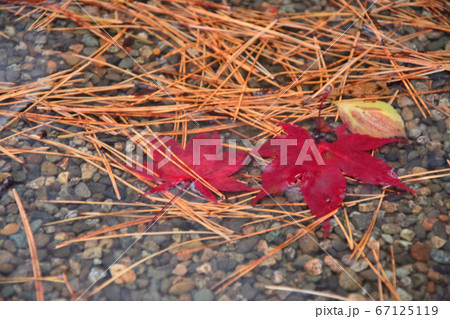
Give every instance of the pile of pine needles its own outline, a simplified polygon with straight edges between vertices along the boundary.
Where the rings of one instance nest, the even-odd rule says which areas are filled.
[[[430,117],[432,108],[449,116],[450,110],[443,104],[436,105],[425,99],[423,95],[443,93],[445,89],[417,93],[411,81],[428,79],[431,74],[450,70],[450,51],[419,52],[410,45],[412,40],[435,30],[449,32],[448,8],[444,2],[426,1],[395,2],[380,0],[375,5],[362,1],[330,1],[333,11],[279,14],[270,5],[255,11],[210,2],[181,0],[146,3],[126,1],[81,1],[2,3],[0,9],[10,12],[15,22],[31,18],[36,19],[26,32],[45,30],[50,33],[89,32],[100,40],[98,49],[88,56],[74,50],[63,52],[36,46],[35,52],[51,58],[66,55],[78,58],[79,62],[71,67],[27,84],[0,83],[0,115],[8,119],[0,130],[9,132],[0,142],[0,153],[27,167],[22,155],[28,153],[61,155],[65,158],[59,167],[65,169],[69,158],[79,158],[108,175],[117,200],[110,205],[127,207],[123,210],[107,213],[92,212],[51,224],[109,216],[122,217],[125,221],[64,242],[57,247],[93,240],[160,234],[151,230],[144,234],[145,226],[174,196],[170,193],[145,195],[148,201],[124,202],[117,186],[121,184],[141,194],[146,191],[125,177],[123,164],[129,159],[124,149],[119,150],[105,141],[104,136],[117,136],[136,141],[136,147],[146,149],[145,140],[158,134],[179,138],[184,146],[191,134],[209,131],[230,132],[255,143],[279,133],[277,122],[306,123],[317,116],[321,94],[326,87],[332,86],[331,98],[335,100],[348,99],[383,100],[390,102],[402,96],[410,96],[424,118]],[[252,197],[247,194],[221,199],[216,203],[191,201],[181,197],[170,206],[160,220],[182,217],[204,227],[197,239],[177,244],[178,254],[189,253],[294,225],[299,230],[259,259],[241,267],[214,287],[219,292],[292,243],[316,229],[325,218],[333,218],[346,237],[353,259],[363,258],[379,278],[379,297],[388,296],[399,301],[395,280],[389,279],[379,261],[379,243],[370,235],[382,203],[391,190],[387,188],[380,194],[347,194],[357,200],[345,201],[344,213],[338,218],[334,212],[318,220],[311,216],[304,203],[265,204],[256,210],[250,204]],[[74,299],[87,298],[97,293],[130,269],[168,251],[163,249],[130,265],[116,276],[103,282],[86,293],[72,291],[65,274],[60,277],[41,277],[32,231],[27,230],[34,273],[32,278],[1,279],[3,283],[35,281],[37,299],[44,300],[41,281],[65,282]],[[378,201],[371,225],[362,238],[354,239],[346,208],[374,200]],[[133,54],[134,67],[127,70],[107,61],[103,55],[116,46],[122,58],[131,57],[134,41],[154,48],[148,55],[155,58],[150,62]],[[281,226],[240,234],[215,221],[230,218],[250,219],[248,226],[276,220]],[[86,73],[105,75],[108,69],[121,73],[123,80],[113,85],[84,86]],[[444,169],[403,176],[402,180],[407,183],[450,175],[450,170]],[[8,142],[17,137],[41,142],[42,148],[22,149]],[[332,121],[337,117],[334,105],[328,102],[321,115]],[[19,194],[13,190],[25,227],[28,223]],[[51,203],[100,205],[104,202],[51,201]],[[416,28],[418,33],[402,35],[395,31],[408,26]],[[91,147],[77,148],[68,142],[76,137]],[[40,129],[53,131],[53,138],[44,138],[38,133]],[[102,14],[95,16],[85,6],[97,6]],[[137,225],[140,231],[129,233],[117,231]],[[30,123],[26,129],[16,129],[18,120]],[[58,20],[71,20],[67,27],[56,27]],[[324,297],[347,299],[322,292],[315,293]],[[376,258],[375,264],[366,257],[370,251]],[[395,271],[395,258],[392,250],[391,261]],[[0,32],[5,41],[13,39]],[[420,15],[417,10],[424,10],[428,15]],[[267,287],[292,291],[291,288]],[[243,179],[252,177],[241,173]]]

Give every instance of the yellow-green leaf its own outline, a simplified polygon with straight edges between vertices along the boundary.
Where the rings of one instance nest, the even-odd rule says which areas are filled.
[[[374,102],[354,101],[341,101],[335,103],[342,121],[347,124],[348,130],[353,133],[370,135],[370,136],[382,138],[406,137],[404,123],[401,117],[395,109],[390,105],[381,101]]]

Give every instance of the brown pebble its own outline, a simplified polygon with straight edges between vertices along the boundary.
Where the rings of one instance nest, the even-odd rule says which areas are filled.
[[[48,60],[47,62],[47,66],[46,70],[48,75],[55,73],[57,70],[57,66],[56,62],[52,60]]]
[[[1,231],[0,229],[0,234],[3,235],[8,236],[12,235],[16,233],[20,230],[20,226],[19,225],[14,223],[9,223],[11,224],[7,224]]]
[[[161,53],[161,49],[157,48],[154,48],[152,52],[152,54],[156,56],[160,56],[162,52]]]
[[[307,262],[306,263],[304,267],[306,272],[310,275],[313,276],[317,276],[321,274],[323,270],[323,268],[321,260],[317,258],[313,258],[315,259],[312,259]]]
[[[443,277],[440,273],[436,271],[431,268],[429,268],[427,275],[427,277],[431,280],[435,282],[439,282],[442,281]]]
[[[191,259],[192,257],[192,253],[190,252],[184,252],[177,255],[178,262],[179,261],[186,261]]]
[[[398,98],[397,99],[397,103],[400,108],[401,108],[409,106],[413,106],[415,105],[413,100],[410,98],[406,96],[402,96]]]
[[[136,280],[136,275],[134,271],[135,270],[130,269],[122,275],[115,280],[115,283],[122,284],[130,282]],[[115,276],[128,267],[122,264],[116,264],[112,266],[111,265],[110,270],[111,276]]]
[[[35,240],[35,244],[38,249],[46,247],[47,245],[50,241],[50,236],[46,234],[42,233],[38,233],[40,234],[36,234],[34,240]]]
[[[421,261],[426,262],[430,260],[430,254],[431,248],[420,243],[415,243],[417,244],[413,244],[410,248],[410,253],[413,258],[418,261]]]
[[[433,281],[429,281],[428,283],[427,281],[426,288],[427,292],[431,294],[433,294],[435,291],[435,283]]]
[[[97,68],[103,67],[105,66],[106,58],[103,56],[98,56],[100,57],[96,57],[96,61],[93,61],[92,64],[93,67],[99,67]]]
[[[210,248],[205,248],[203,252],[201,257],[201,261],[208,261],[213,257],[214,253],[214,251]]]
[[[83,50],[84,46],[83,44],[74,44],[70,46],[69,49],[74,52],[79,53]]]
[[[450,219],[447,215],[440,215],[439,214],[438,219],[444,223],[447,223]]]
[[[76,64],[80,61],[80,58],[69,53],[62,53],[61,56],[64,61],[70,66],[72,66]]]
[[[305,235],[298,240],[299,247],[302,253],[310,255],[315,253],[319,251],[319,246],[317,243],[317,239],[313,236]]]
[[[187,272],[188,271],[187,267],[183,264],[177,264],[175,268],[172,270],[172,274],[176,275],[177,276],[184,276]]]
[[[343,268],[337,263],[340,262],[334,259],[330,256],[326,255],[324,259],[325,264],[329,266],[332,271],[336,273],[339,273],[343,271]]]
[[[255,232],[256,228],[255,230],[255,226],[251,225],[250,225],[248,226],[247,226],[242,229],[242,233],[245,235],[247,235]]]
[[[180,295],[185,294],[191,291],[195,286],[195,284],[193,280],[189,279],[186,279],[176,283],[169,288],[169,294],[176,295]]]
[[[24,63],[23,65],[22,63],[21,70],[24,71],[28,71],[34,68],[34,65],[31,63]]]
[[[397,211],[399,207],[399,203],[391,202],[387,201],[383,201],[381,207],[386,213],[393,213]]]
[[[422,262],[417,262],[414,264],[414,268],[419,272],[423,273],[427,273],[428,271],[428,267],[426,263]]]
[[[257,251],[264,253],[266,253],[266,252],[268,248],[268,243],[264,240],[260,240],[257,245]]]
[[[432,248],[437,249],[441,248],[446,244],[446,240],[438,236],[434,236],[431,238],[431,242]]]
[[[425,218],[422,223],[423,228],[427,231],[431,231],[432,228],[437,219],[435,218]]]

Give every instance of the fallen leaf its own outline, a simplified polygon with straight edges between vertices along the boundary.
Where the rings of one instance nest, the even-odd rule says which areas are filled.
[[[363,182],[383,186],[390,185],[398,187],[414,193],[414,191],[400,182],[392,169],[383,161],[372,156],[366,152],[388,143],[405,141],[400,139],[384,139],[358,134],[345,134],[346,125],[336,128],[337,141],[332,143],[321,141],[318,145],[306,130],[296,124],[279,123],[286,133],[278,136],[268,141],[257,151],[261,156],[270,157],[275,157],[265,169],[262,175],[262,189],[252,202],[253,206],[262,198],[270,194],[279,193],[295,184],[301,178],[301,190],[306,203],[314,215],[319,218],[333,211],[341,206],[345,195],[346,182],[342,172]],[[323,225],[326,237],[329,231],[329,221],[327,220]],[[284,143],[286,149],[283,153],[279,145]]]
[[[381,101],[374,102],[352,101],[341,101],[336,103],[341,119],[344,123],[348,123],[348,130],[353,133],[364,134],[380,138],[406,137],[404,123],[401,117],[395,109],[390,105]]]
[[[213,133],[201,133],[197,135],[188,142],[184,151],[179,143],[174,140],[167,137],[164,138],[164,144],[171,150],[168,153],[163,145],[155,147],[172,159],[169,160],[156,150],[152,151],[153,162],[142,163],[143,168],[137,165],[129,168],[136,174],[145,179],[156,182],[160,181],[164,183],[152,189],[149,193],[154,193],[167,190],[181,182],[193,182],[196,189],[207,198],[212,201],[216,201],[213,193],[195,177],[187,173],[174,163],[189,167],[217,190],[230,192],[249,191],[256,190],[228,176],[237,172],[243,165],[248,156],[245,152],[218,152],[222,144],[218,132]],[[171,156],[170,152],[174,154],[176,156]]]

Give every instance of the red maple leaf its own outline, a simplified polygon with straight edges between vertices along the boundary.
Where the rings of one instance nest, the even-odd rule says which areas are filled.
[[[287,134],[280,135],[266,142],[257,152],[262,156],[275,158],[264,170],[262,176],[262,189],[252,202],[254,206],[259,199],[268,195],[278,193],[295,184],[297,180],[301,179],[301,190],[304,198],[312,213],[317,217],[321,217],[340,207],[344,199],[346,188],[346,182],[342,172],[361,181],[366,183],[386,186],[390,185],[402,188],[414,194],[413,190],[401,183],[392,169],[384,162],[365,152],[379,147],[385,144],[394,142],[405,141],[401,139],[377,138],[366,135],[354,134],[345,134],[346,124],[336,128],[337,141],[332,143],[322,141],[317,145],[308,132],[300,126],[286,123],[279,123]],[[330,229],[328,219],[323,225],[326,237]],[[280,145],[284,144],[284,154]]]
[[[154,193],[167,190],[181,182],[192,182],[199,192],[212,201],[216,201],[214,195],[209,188],[204,185],[199,179],[186,172],[190,169],[219,191],[235,192],[242,191],[254,191],[255,189],[251,188],[229,176],[235,173],[243,166],[248,155],[244,152],[218,152],[222,144],[218,133],[201,133],[197,135],[188,142],[185,149],[176,141],[165,136],[163,140],[164,145],[160,143],[154,143],[151,152],[153,161],[148,162],[128,168],[140,177],[151,181],[163,183],[152,189],[149,193]],[[184,170],[180,167],[188,168]]]

